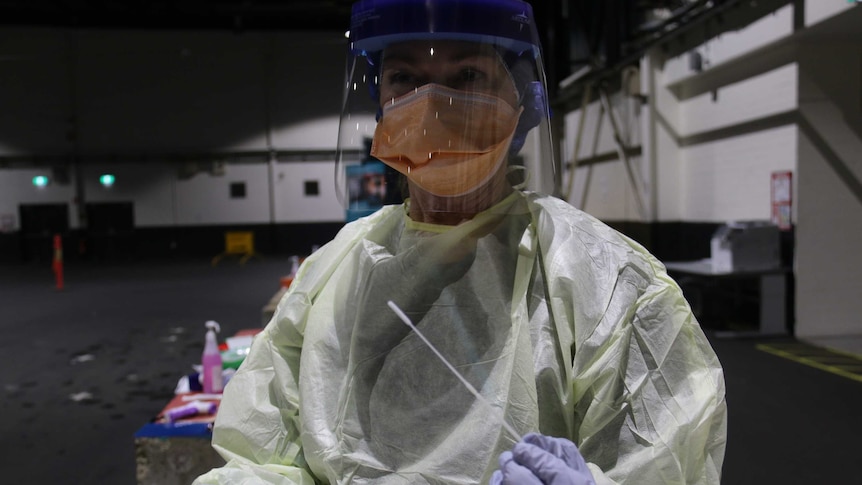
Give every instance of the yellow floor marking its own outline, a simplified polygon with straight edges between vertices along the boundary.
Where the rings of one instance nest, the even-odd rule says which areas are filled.
[[[799,343],[793,344],[757,344],[757,349],[806,365],[857,381],[862,383],[862,357],[850,353],[840,352]]]

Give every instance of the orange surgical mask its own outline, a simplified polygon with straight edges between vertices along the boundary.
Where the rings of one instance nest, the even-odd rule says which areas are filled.
[[[383,107],[382,117],[376,128],[370,154],[404,174],[414,183],[432,194],[447,197],[464,195],[483,185],[497,172],[504,161],[521,112],[500,98],[486,94],[456,90],[437,84],[426,84],[407,94],[392,100]]]

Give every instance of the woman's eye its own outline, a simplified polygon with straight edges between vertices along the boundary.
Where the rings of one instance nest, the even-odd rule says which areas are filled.
[[[462,69],[460,76],[462,81],[470,83],[480,81],[484,79],[484,75],[482,72],[472,68]]]
[[[390,83],[394,85],[400,85],[409,84],[413,82],[414,80],[413,76],[408,73],[399,71],[391,74],[389,78]]]

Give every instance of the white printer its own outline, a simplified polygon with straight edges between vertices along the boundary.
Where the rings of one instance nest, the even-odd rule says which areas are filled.
[[[770,221],[737,221],[724,224],[718,228],[711,238],[711,260],[713,272],[720,273],[758,271],[776,269],[781,267],[780,229]]]

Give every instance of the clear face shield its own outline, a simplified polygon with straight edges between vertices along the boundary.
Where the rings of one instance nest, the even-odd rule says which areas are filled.
[[[402,177],[401,187],[387,187],[413,199],[433,199],[436,203],[426,205],[432,210],[474,214],[494,204],[516,188],[553,194],[556,184],[546,91],[537,33],[530,6],[518,0],[366,0],[354,4],[343,108],[339,129],[337,175],[343,178],[351,166],[379,160]]]

